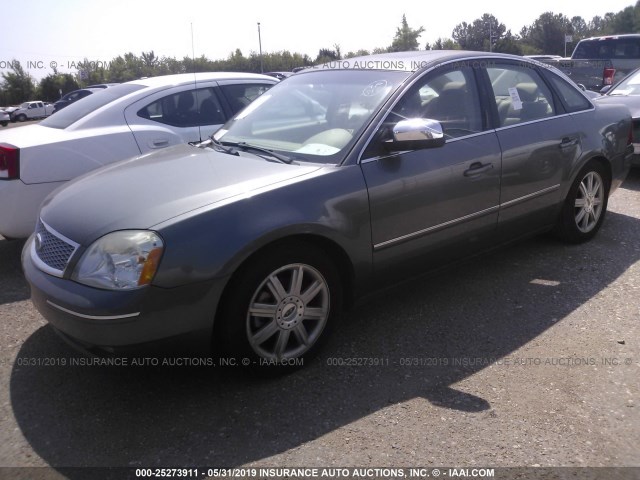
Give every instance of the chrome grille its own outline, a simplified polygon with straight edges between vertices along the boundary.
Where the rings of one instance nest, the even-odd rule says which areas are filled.
[[[64,270],[70,258],[77,248],[77,244],[71,243],[57,234],[48,229],[40,219],[36,226],[36,238],[34,243],[35,253],[40,261],[50,268],[61,274]]]

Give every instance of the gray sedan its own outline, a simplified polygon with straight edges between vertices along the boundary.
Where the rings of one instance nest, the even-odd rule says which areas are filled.
[[[580,243],[594,236],[604,221],[608,197],[621,183],[629,170],[631,119],[626,108],[616,105],[595,105],[559,71],[521,57],[473,52],[422,51],[355,58],[304,70],[267,91],[204,143],[178,146],[99,169],[67,185],[45,200],[36,230],[24,247],[23,265],[37,309],[66,340],[88,351],[111,354],[179,340],[203,343],[251,365],[289,365],[314,355],[343,310],[359,298],[389,284],[525,236],[551,230],[568,242]]]

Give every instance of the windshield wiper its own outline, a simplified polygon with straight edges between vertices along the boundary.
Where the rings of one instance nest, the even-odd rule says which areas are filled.
[[[211,136],[208,141],[203,142],[201,145],[204,146],[212,146],[216,150],[221,151],[230,155],[239,156],[239,153],[236,151],[223,145],[222,143],[217,140],[212,136]]]
[[[219,142],[223,146],[229,146],[238,148],[244,151],[248,151],[259,152],[270,156],[282,163],[291,164],[293,161],[293,159],[284,155],[276,153],[271,150],[261,147],[248,144],[245,142]],[[268,159],[259,154],[263,158]]]

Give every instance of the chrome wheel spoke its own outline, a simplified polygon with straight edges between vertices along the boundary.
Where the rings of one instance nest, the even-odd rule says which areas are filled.
[[[306,308],[305,310],[304,317],[305,319],[314,320],[320,320],[324,319],[327,313],[326,309],[322,308]]]
[[[309,304],[318,294],[324,287],[323,283],[317,280],[311,285],[310,285],[304,293],[302,293],[301,298],[305,304]]]
[[[302,287],[302,282],[304,274],[303,266],[299,266],[298,268],[293,270],[292,273],[291,284],[290,289],[290,293],[294,295],[300,295]]]
[[[308,335],[303,323],[299,323],[293,331],[297,339],[301,345],[305,345],[306,347],[309,343],[309,340]]]
[[[289,340],[290,330],[280,330],[276,343],[274,350],[275,355],[278,359],[283,358],[284,353]]]
[[[593,191],[593,175],[591,172],[586,178],[586,192],[588,193],[592,193]]]
[[[262,358],[277,359],[301,357],[311,348],[320,336],[329,318],[330,306],[329,286],[320,272],[312,266],[300,263],[294,263],[280,267],[267,275],[255,291],[248,308],[245,326],[249,343],[254,352]]]
[[[258,317],[272,318],[276,315],[277,305],[254,303],[250,308],[249,313],[250,315]]]
[[[279,279],[276,275],[271,275],[268,280],[267,285],[268,288],[278,303],[287,295],[287,293]]]
[[[576,227],[583,233],[588,233],[596,227],[601,216],[604,204],[604,184],[599,174],[595,171],[590,171],[582,180],[579,184],[577,193],[574,202]]]
[[[277,324],[275,320],[273,320],[262,328],[251,337],[251,340],[254,345],[260,345],[273,336],[279,329]]]
[[[581,182],[579,187],[580,193],[581,195],[577,198],[586,198],[588,195],[587,187],[586,186],[583,179],[583,182]]]

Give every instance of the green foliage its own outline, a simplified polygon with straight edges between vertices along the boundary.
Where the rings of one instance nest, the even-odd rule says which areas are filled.
[[[366,56],[371,54],[368,50],[362,49],[361,49],[354,52],[351,51],[344,55],[345,60],[346,59],[355,57]]]
[[[20,62],[14,59],[11,63],[11,71],[2,73],[2,82],[0,82],[0,90],[3,92],[1,96],[3,105],[5,104],[9,105],[21,103],[25,101],[34,99],[36,88],[32,78],[29,74],[25,72]]]
[[[314,64],[322,64],[334,61],[341,60],[341,55],[340,50],[338,45],[338,48],[334,50],[324,48],[320,49],[316,58],[314,61]]]
[[[462,48],[457,42],[452,39],[448,38],[438,38],[432,46],[428,44],[426,49],[433,50],[458,50]]]
[[[419,49],[418,39],[425,30],[422,26],[416,30],[409,27],[405,15],[403,14],[401,25],[397,30],[391,45],[388,49],[389,52],[408,51],[414,51]]]
[[[54,102],[60,99],[61,96],[60,91],[62,91],[62,95],[78,89],[79,85],[73,75],[69,74],[60,74],[54,71],[54,73],[47,76],[39,82],[38,91],[38,99],[49,102]]]
[[[490,34],[495,44],[500,41],[505,34],[506,30],[505,25],[501,23],[491,14],[486,13],[480,18],[475,20],[470,24],[464,22],[457,24],[452,33],[452,37],[460,46],[463,50],[484,51],[490,51]]]
[[[542,53],[560,55],[564,55],[565,41],[565,35],[571,33],[571,21],[564,15],[551,12],[545,12],[530,26],[524,28],[521,34],[524,42],[529,44]]]

